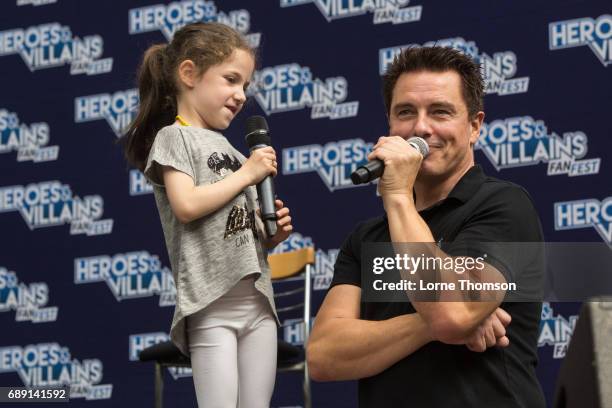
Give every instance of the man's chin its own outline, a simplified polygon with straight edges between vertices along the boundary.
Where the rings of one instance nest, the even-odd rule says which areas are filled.
[[[417,181],[433,180],[440,179],[444,177],[444,172],[440,171],[439,169],[431,168],[427,166],[422,166],[417,175],[416,180]]]
[[[435,176],[440,174],[439,170],[431,166],[427,163],[423,163],[420,168],[417,177],[426,177]]]

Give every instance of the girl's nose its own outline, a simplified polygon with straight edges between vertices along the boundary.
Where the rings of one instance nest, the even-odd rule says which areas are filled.
[[[242,104],[246,101],[246,97],[245,92],[242,88],[234,94],[234,98],[238,104]]]

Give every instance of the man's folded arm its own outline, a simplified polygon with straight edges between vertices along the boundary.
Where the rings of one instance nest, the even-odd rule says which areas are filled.
[[[417,350],[432,340],[427,325],[417,313],[404,315],[381,321],[360,320],[360,308],[361,288],[355,285],[341,284],[331,288],[318,312],[307,347],[307,360],[311,378],[318,381],[353,380],[376,375]]]
[[[499,296],[495,296],[495,301],[415,301],[411,299],[411,303],[430,328],[432,336],[446,343],[453,343],[469,335],[489,316],[497,309],[503,299],[504,291],[499,291]],[[386,209],[389,220],[389,226],[391,241],[395,243],[425,243],[435,248],[435,241],[430,229],[417,212],[410,198],[395,198],[386,202]],[[494,267],[487,263],[485,272],[489,282],[506,282],[504,276]],[[446,277],[442,276],[441,282],[456,282],[458,277],[447,274]],[[473,275],[473,271],[468,269],[466,276]],[[437,256],[444,256],[441,250],[437,250]],[[480,293],[486,297],[487,293]]]

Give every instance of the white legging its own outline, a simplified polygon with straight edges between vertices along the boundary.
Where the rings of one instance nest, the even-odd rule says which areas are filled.
[[[254,288],[254,279],[247,278],[240,281],[227,293],[204,309],[187,317],[187,329],[193,376],[198,404],[199,408],[269,408],[275,381],[277,353],[277,326],[266,297]]]

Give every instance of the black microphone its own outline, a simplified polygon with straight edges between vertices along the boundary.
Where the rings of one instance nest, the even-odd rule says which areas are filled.
[[[351,175],[352,182],[356,185],[369,182],[381,177],[384,171],[384,161],[377,159],[375,159],[356,169]],[[429,151],[429,147],[425,140],[419,137],[411,137],[406,141],[423,156],[423,158],[427,157]]]
[[[261,214],[267,235],[271,237],[276,234],[277,230],[276,222],[277,218],[275,206],[275,194],[272,176],[270,174],[261,181],[256,186]],[[251,152],[260,148],[263,148],[271,145],[271,140],[267,123],[264,117],[260,116],[252,116],[246,119],[246,142]]]

